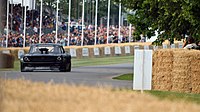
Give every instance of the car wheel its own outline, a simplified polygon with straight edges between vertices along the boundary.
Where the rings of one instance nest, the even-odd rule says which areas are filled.
[[[21,62],[20,65],[21,72],[26,72],[24,64]]]
[[[71,72],[71,63],[68,65],[66,65],[60,69],[60,72]]]
[[[68,68],[66,70],[67,72],[71,72],[71,62],[68,66]]]

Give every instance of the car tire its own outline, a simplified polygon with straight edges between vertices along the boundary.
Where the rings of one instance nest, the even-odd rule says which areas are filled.
[[[26,72],[25,68],[23,63],[21,61],[20,66],[21,72]]]
[[[68,69],[67,67],[66,72],[71,72],[71,62],[68,66]]]
[[[60,69],[60,72],[71,72],[71,63],[68,65],[66,65]]]

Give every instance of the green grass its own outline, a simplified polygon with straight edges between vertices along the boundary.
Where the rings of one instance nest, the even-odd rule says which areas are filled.
[[[88,66],[101,65],[117,64],[124,63],[133,63],[133,56],[117,56],[115,57],[111,57],[95,58],[88,58],[78,59],[72,58],[72,67]],[[19,71],[20,69],[20,64],[19,60],[18,60],[14,62],[14,68],[12,69],[0,69],[0,71]]]
[[[195,103],[200,104],[200,94],[196,94],[184,93],[175,92],[165,91],[160,91],[152,90],[150,91],[145,91],[145,93],[150,94],[157,97],[162,100],[167,99],[167,100],[176,101],[180,101],[191,102]],[[133,80],[133,74],[131,73],[127,74],[124,74],[117,77],[112,78],[114,79],[121,80]]]
[[[127,73],[129,74],[124,74],[113,78],[113,79],[122,80],[133,80],[133,73]]]
[[[133,61],[133,56],[118,56],[116,57],[111,57],[95,58],[90,58],[76,59],[72,59],[72,65],[73,67],[86,66],[101,65],[117,64],[124,63],[132,63]]]
[[[200,94],[196,94],[184,93],[175,92],[163,91],[158,91],[153,90],[149,91],[145,91],[145,93],[147,93],[157,97],[162,100],[165,99],[173,101],[178,101],[176,100],[180,101],[179,100],[187,102],[191,102],[195,103],[200,104]]]

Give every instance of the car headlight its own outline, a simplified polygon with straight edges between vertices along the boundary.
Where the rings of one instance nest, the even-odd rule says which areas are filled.
[[[57,60],[60,61],[63,59],[59,56],[58,58],[57,56]]]
[[[23,60],[26,61],[30,61],[28,57],[24,57]]]

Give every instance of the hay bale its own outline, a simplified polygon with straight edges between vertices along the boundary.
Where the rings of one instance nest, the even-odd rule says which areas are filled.
[[[121,56],[124,56],[129,55],[131,54],[126,54],[125,51],[125,46],[122,46],[121,49]],[[130,47],[130,46],[129,45],[129,47]]]
[[[104,57],[104,47],[99,47],[99,51],[100,57]]]
[[[163,50],[158,50],[154,52],[153,57],[153,67],[152,88],[158,90],[163,90],[180,92],[191,93],[200,93],[200,68],[199,70],[200,64],[200,51],[194,50],[174,49],[161,49]]]
[[[110,48],[111,52],[110,56],[113,56],[111,57],[115,56],[115,47],[113,46],[111,47]]]
[[[130,55],[134,55],[134,46],[130,46]]]
[[[77,55],[78,60],[79,59],[82,58],[82,48],[78,48],[76,49]]]
[[[152,85],[153,83],[152,88],[156,90],[167,90],[167,91],[171,90],[172,87],[171,78],[173,66],[173,52],[171,50],[165,49],[166,50],[160,49],[162,50],[158,50],[154,52],[153,57],[153,70],[152,83]]]
[[[124,56],[126,55],[123,51],[123,47],[125,46],[129,46],[132,48],[130,49],[131,51],[130,55],[134,54],[134,49],[132,47],[136,45],[142,46],[146,45],[150,45],[153,43],[149,42],[142,43],[140,42],[135,42],[133,43],[123,43],[117,44],[119,43],[115,44],[106,44],[94,45],[90,46],[92,45],[84,46],[65,46],[64,49],[68,49],[67,50],[71,48],[73,48],[77,49],[77,57],[75,58],[82,58],[82,48],[86,47],[87,48],[91,48],[98,47],[100,52],[100,56],[98,57],[111,56],[115,56],[114,51],[113,52],[114,48],[112,47],[116,46],[120,46],[122,51],[122,55],[121,53],[120,56]],[[10,50],[12,55],[14,55],[15,59],[18,59],[18,50],[21,49],[25,51],[25,54],[28,53],[29,49],[29,47],[21,48],[17,48],[18,47],[14,48],[0,48],[1,52],[3,50]],[[111,54],[109,55],[105,55],[104,52],[104,47],[107,47],[108,45],[111,49]],[[91,51],[92,53],[92,50],[88,50]],[[95,56],[90,56],[93,57]],[[90,54],[92,54],[91,52]]]
[[[14,60],[15,60],[14,56],[10,54],[6,54],[0,53],[0,68],[14,68]]]
[[[89,56],[89,58],[94,58],[95,57],[94,54],[94,48],[88,48]]]
[[[191,76],[191,79],[192,93],[196,93],[200,94],[200,68],[199,70],[200,64],[200,51],[192,51],[193,57],[193,59],[191,61],[191,69],[190,67],[191,71],[191,75],[190,73]]]
[[[190,76],[191,67],[190,65],[193,58],[193,56],[191,52],[192,51],[184,50],[179,50],[174,52],[174,59],[173,66],[174,66],[172,74],[172,91],[185,92],[190,93],[192,89],[191,82],[191,74]]]

